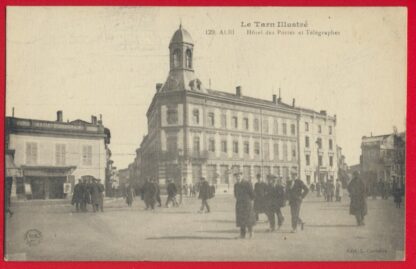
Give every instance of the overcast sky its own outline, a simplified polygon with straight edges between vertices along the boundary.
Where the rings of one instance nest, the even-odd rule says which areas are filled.
[[[394,125],[401,131],[405,130],[406,86],[406,8],[400,8],[194,8],[84,7],[7,7],[7,54],[6,115],[10,115],[15,106],[15,117],[55,120],[57,110],[63,110],[64,120],[84,119],[90,120],[91,115],[103,115],[104,124],[112,133],[111,148],[116,167],[125,168],[134,158],[135,152],[147,130],[146,111],[155,92],[155,84],[166,80],[169,69],[168,47],[170,39],[181,21],[194,39],[194,66],[197,75],[205,85],[217,90],[235,92],[235,86],[242,85],[244,95],[271,100],[273,94],[281,88],[283,101],[290,103],[294,97],[297,105],[318,110],[327,110],[329,114],[339,117],[336,128],[337,144],[341,146],[349,164],[359,163],[361,136],[391,133]],[[302,30],[339,31],[338,36],[282,35],[247,35],[241,22],[307,21],[308,27]],[[234,35],[206,35],[209,28],[217,31],[234,29]],[[274,31],[290,28],[266,28]]]

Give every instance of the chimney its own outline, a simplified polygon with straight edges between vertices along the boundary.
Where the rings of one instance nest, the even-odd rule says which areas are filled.
[[[295,107],[295,98],[293,98],[292,103],[292,107]]]
[[[97,117],[93,115],[91,117],[91,123],[95,125],[97,124]]]
[[[278,103],[281,103],[282,98],[281,97],[281,90],[279,87],[279,92]]]
[[[237,86],[236,89],[236,96],[241,97],[242,95],[242,87],[241,86]]]
[[[15,112],[15,108],[13,106],[12,108],[12,116],[14,119]]]
[[[159,93],[163,85],[162,83],[157,83],[156,86],[156,92]]]
[[[57,111],[57,122],[63,122],[63,114],[62,110],[58,110],[60,111]]]
[[[98,124],[101,125],[102,125],[103,121],[102,120],[102,113],[101,115],[100,113],[99,118]]]
[[[277,95],[275,94],[273,94],[273,103],[276,104],[277,102]]]
[[[326,110],[321,110],[320,113],[321,114],[326,116],[327,114]]]

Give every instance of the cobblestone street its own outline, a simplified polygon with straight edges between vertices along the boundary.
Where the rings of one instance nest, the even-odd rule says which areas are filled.
[[[198,214],[200,200],[192,198],[185,198],[183,207],[175,208],[157,208],[155,212],[145,211],[143,203],[140,199],[136,199],[132,208],[128,208],[123,199],[107,200],[104,213],[74,213],[74,208],[66,204],[56,204],[30,205],[30,201],[13,206],[15,214],[6,221],[6,258],[10,260],[172,260],[218,261],[259,260],[269,261],[308,260],[403,260],[404,236],[404,208],[396,209],[392,200],[368,199],[369,213],[364,227],[357,227],[353,216],[349,216],[348,207],[349,198],[344,195],[342,203],[333,202],[329,203],[311,193],[302,204],[301,217],[306,222],[305,230],[294,234],[290,234],[290,220],[289,205],[282,210],[286,220],[280,232],[267,233],[268,224],[264,214],[260,215],[260,220],[255,227],[255,233],[253,239],[235,240],[239,233],[234,220],[234,197],[227,195],[217,195],[211,202],[212,214]],[[41,234],[40,242],[30,245],[25,237],[29,229],[37,229]]]

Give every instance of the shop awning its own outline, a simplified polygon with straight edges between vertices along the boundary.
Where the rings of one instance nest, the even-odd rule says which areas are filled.
[[[72,174],[72,173],[76,168],[76,166],[22,166],[23,175],[25,176],[38,177],[65,177]]]

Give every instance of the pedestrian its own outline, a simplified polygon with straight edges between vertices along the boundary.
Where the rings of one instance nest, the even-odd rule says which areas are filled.
[[[315,184],[313,183],[310,184],[310,189],[312,193],[315,191]]]
[[[321,197],[321,183],[318,181],[316,184],[317,197]]]
[[[349,184],[348,189],[350,196],[351,201],[350,202],[350,214],[356,216],[357,225],[360,226],[364,225],[364,218],[367,213],[366,190],[365,184],[359,175],[357,171],[354,171],[353,178]]]
[[[76,211],[77,212],[79,212],[80,211],[83,198],[82,195],[83,195],[82,191],[82,183],[81,179],[79,179],[77,184],[74,187],[74,189],[71,204],[74,205],[75,205]]]
[[[327,193],[328,191],[327,196],[328,202],[333,202],[333,199],[335,190],[335,186],[333,180],[328,180],[327,185],[328,183],[327,188]]]
[[[343,195],[342,191],[342,187],[341,183],[339,179],[336,180],[335,192],[336,200],[337,202],[341,202],[342,197]]]
[[[153,184],[156,190],[156,200],[158,204],[158,207],[161,207],[162,206],[160,194],[160,187],[158,182],[155,178],[153,181]]]
[[[257,222],[259,219],[259,214],[262,213],[266,213],[266,202],[265,200],[267,185],[266,183],[261,181],[261,174],[256,174],[257,181],[254,186],[254,195],[255,193],[254,202],[254,209],[256,220]]]
[[[82,184],[80,190],[80,194],[82,198],[80,207],[82,212],[87,212],[87,203],[88,205],[91,201],[90,192],[90,185],[87,181],[87,179],[83,179]]]
[[[236,216],[236,226],[240,228],[240,237],[238,238],[244,239],[248,230],[249,235],[249,239],[253,236],[253,227],[255,224],[255,214],[252,204],[255,196],[252,184],[243,178],[241,181],[241,173],[234,174],[236,182],[234,186],[234,195],[236,199],[236,210],[235,208]]]
[[[128,183],[126,189],[126,202],[129,208],[130,207],[131,207],[133,203],[135,195],[135,191],[131,183]]]
[[[177,188],[173,181],[172,180],[168,180],[167,188],[167,192],[168,196],[165,205],[167,207],[169,207],[169,203],[172,203],[174,207],[180,206],[179,205],[176,199],[177,192]]]
[[[157,198],[156,199],[157,193],[156,185],[152,182],[152,179],[147,179],[143,187],[143,199],[145,203],[146,208],[144,209],[148,210],[149,208],[152,210],[154,210],[155,205]]]
[[[98,179],[93,179],[93,182],[90,184],[89,189],[91,197],[91,203],[93,208],[93,212],[98,212],[101,206],[101,192],[100,187],[98,181]]]
[[[277,179],[277,185],[275,182],[276,177],[270,176],[272,177],[268,177],[268,181],[266,193],[266,212],[269,222],[270,228],[268,231],[272,232],[275,231],[275,227],[276,223],[275,219],[275,215],[277,216],[278,224],[278,231],[283,224],[284,218],[281,209],[285,203],[285,192],[284,187],[282,183],[282,179]]]
[[[208,203],[208,201],[210,198],[210,188],[209,183],[204,179],[206,178],[202,177],[200,178],[199,197],[197,198],[201,199],[201,207],[198,213],[202,213],[204,212],[204,208],[206,208],[206,213],[210,213],[210,207]]]
[[[101,183],[101,179],[99,178],[97,179],[97,183],[99,194],[99,209],[102,213],[104,210],[104,194],[105,188],[103,184]]]
[[[401,187],[399,182],[394,177],[393,181],[392,194],[394,198],[394,203],[395,201],[396,208],[401,208],[402,198],[402,197],[404,193],[402,188]]]
[[[296,180],[293,174],[292,180],[288,182],[287,188],[286,192],[290,207],[291,212],[292,230],[291,232],[294,233],[297,231],[297,226],[301,224],[301,230],[303,230],[305,222],[300,218],[300,214],[301,204],[304,198],[305,198],[309,191],[308,187],[298,178]]]

